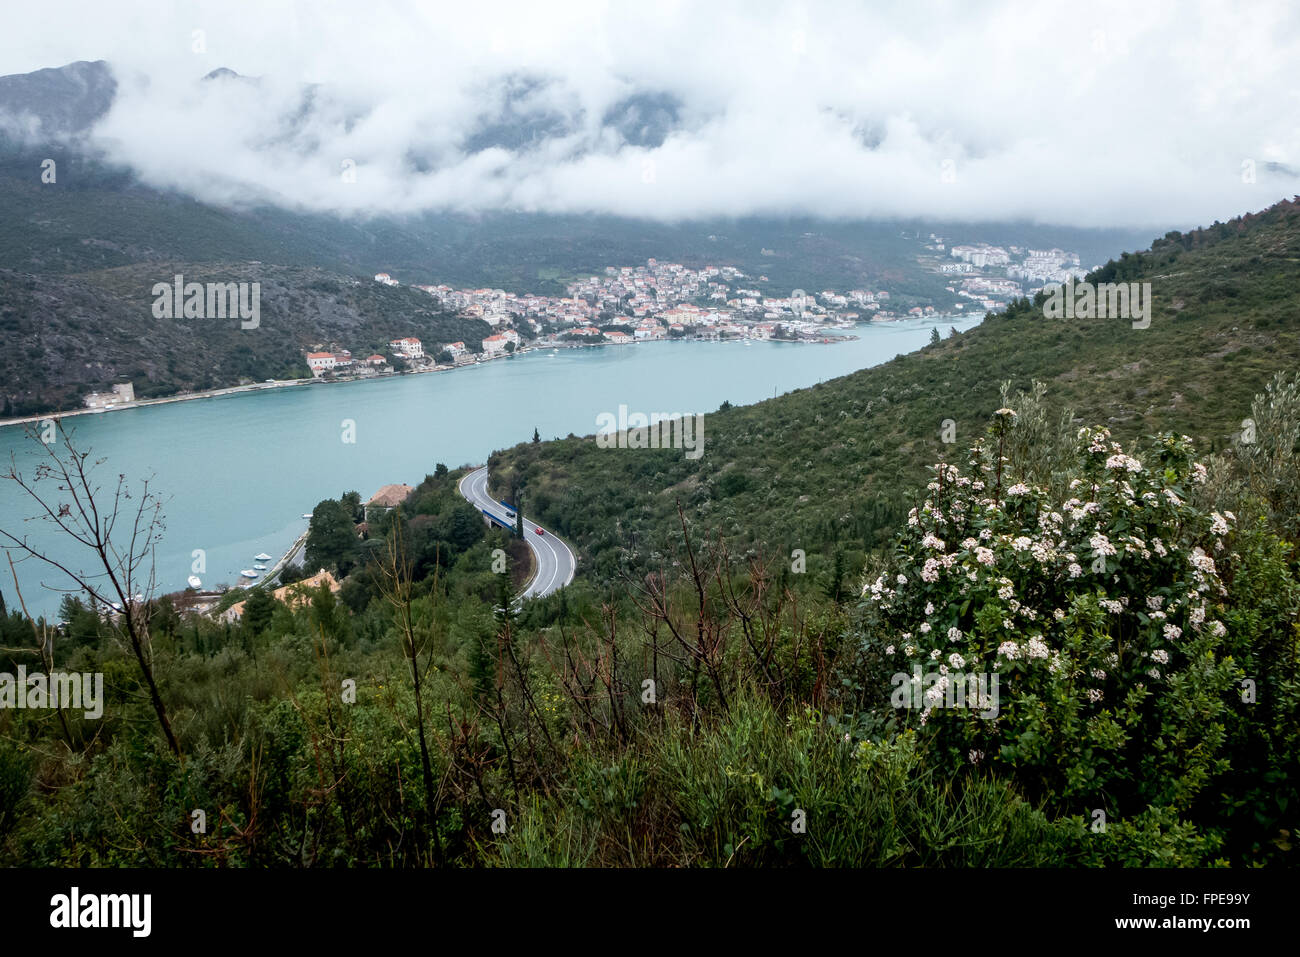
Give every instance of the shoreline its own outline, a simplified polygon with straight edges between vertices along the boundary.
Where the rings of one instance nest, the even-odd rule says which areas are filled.
[[[37,423],[47,420],[57,420],[68,417],[123,411],[163,404],[209,398],[248,392],[307,386],[322,381],[317,379],[290,379],[220,388],[147,399],[142,399],[127,403],[114,404],[111,408],[92,409],[86,408],[63,411],[52,411],[40,414],[4,419],[0,419],[0,428]]]
[[[499,359],[517,357],[531,352],[568,348],[591,348],[640,344],[645,341],[658,342],[776,342],[794,344],[834,344],[856,340],[858,336],[853,334],[843,335],[828,334],[824,337],[787,339],[758,339],[747,337],[708,339],[691,338],[640,340],[626,343],[604,342],[559,342],[526,346],[511,353],[502,353],[456,366],[437,366],[375,376],[352,376],[327,380],[319,378],[279,380],[213,389],[134,401],[97,409],[84,408],[0,419],[0,428],[33,424],[70,417],[125,411],[149,406],[276,389],[388,379],[408,375],[452,372]],[[901,318],[879,321],[873,319],[861,320],[854,325],[886,325],[909,320]],[[963,317],[942,316],[937,318],[959,319]],[[907,317],[912,321],[921,317]],[[848,331],[837,328],[836,332]]]

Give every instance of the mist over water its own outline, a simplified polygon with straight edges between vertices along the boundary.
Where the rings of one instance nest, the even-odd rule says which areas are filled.
[[[308,523],[300,517],[320,501],[356,489],[365,501],[384,483],[418,484],[440,462],[452,467],[483,463],[492,451],[530,440],[535,427],[543,438],[596,433],[596,416],[624,405],[633,411],[714,412],[722,402],[749,404],[883,362],[926,344],[934,327],[968,329],[980,320],[971,316],[955,322],[926,320],[858,325],[856,341],[827,344],[763,342],[663,342],[595,348],[545,350],[448,372],[239,394],[66,419],[79,448],[106,460],[98,471],[100,487],[110,490],[120,472],[136,486],[145,477],[164,498],[166,528],[157,558],[159,594],[184,588],[195,548],[206,550],[204,588],[231,584],[262,550],[278,559]],[[34,503],[10,482],[0,482],[0,527],[29,538],[64,563],[90,569],[90,556],[39,521],[23,522],[35,513]],[[53,615],[66,582],[55,571],[29,560],[17,567],[29,613]],[[0,458],[7,464],[12,454],[28,476],[43,453],[19,427],[0,428]],[[0,591],[16,607],[6,560]],[[355,445],[342,442],[346,419],[355,423]]]

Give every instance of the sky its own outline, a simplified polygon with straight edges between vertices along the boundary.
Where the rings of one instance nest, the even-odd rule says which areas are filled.
[[[1300,5],[1291,0],[1258,0],[1247,5],[1149,0],[1119,3],[820,3],[569,0],[552,3],[297,2],[290,0],[158,3],[48,0],[6,7],[0,42],[0,75],[83,60],[107,59],[120,81],[117,103],[93,134],[99,146],[154,185],[178,188],[212,203],[270,202],[293,208],[351,214],[490,209],[612,214],[672,220],[739,215],[795,215],[845,219],[915,217],[946,221],[1028,221],[1062,225],[1184,228],[1253,211],[1300,192]],[[604,121],[612,107],[639,93],[675,105],[676,123],[663,141],[629,143]],[[504,115],[549,117],[553,134],[528,143],[483,147],[482,131]],[[259,81],[200,81],[219,66]]]

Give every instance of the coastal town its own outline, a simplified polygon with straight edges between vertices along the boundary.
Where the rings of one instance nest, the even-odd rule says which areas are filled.
[[[1057,248],[1044,250],[1014,245],[952,244],[931,232],[918,259],[922,266],[942,276],[953,299],[950,313],[925,304],[893,310],[888,290],[853,289],[846,292],[793,290],[787,295],[772,295],[757,287],[769,285],[768,276],[749,277],[737,267],[708,265],[698,269],[650,258],[643,266],[607,266],[602,273],[568,283],[563,296],[512,293],[502,289],[458,289],[448,285],[413,284],[448,310],[485,322],[493,331],[476,347],[463,341],[429,344],[409,337],[392,340],[388,354],[356,358],[344,348],[321,349],[305,355],[315,377],[369,377],[403,371],[434,371],[496,359],[530,349],[598,345],[622,345],[661,340],[727,340],[833,341],[864,320],[880,323],[982,312],[1005,307],[1012,300],[1085,273],[1077,253]],[[401,285],[390,273],[377,273],[373,281],[390,286]]]
[[[1005,307],[1013,299],[1033,295],[1045,287],[1064,283],[1071,277],[1081,279],[1098,266],[1082,268],[1079,253],[1056,248],[1044,250],[1015,245],[1000,246],[987,243],[950,244],[943,237],[931,233],[923,244],[925,252],[917,257],[920,265],[950,281],[945,288],[951,294],[970,303],[961,303],[955,308],[962,309],[969,304],[986,311]]]
[[[603,273],[568,283],[565,296],[522,295],[499,289],[457,289],[447,285],[413,285],[447,309],[484,322],[493,330],[478,346],[461,341],[427,345],[410,336],[390,341],[388,354],[356,358],[345,347],[322,348],[305,354],[314,377],[370,377],[402,371],[435,371],[508,356],[528,349],[629,344],[665,340],[768,340],[822,342],[842,340],[857,323],[868,320],[881,322],[938,315],[932,306],[916,307],[898,314],[889,309],[890,292],[855,289],[843,294],[828,289],[814,294],[795,289],[787,296],[771,296],[751,286],[768,283],[766,275],[747,283],[747,275],[733,266],[708,266],[698,269],[651,259],[641,267],[606,267]],[[378,273],[373,281],[386,285],[400,285],[389,273]]]

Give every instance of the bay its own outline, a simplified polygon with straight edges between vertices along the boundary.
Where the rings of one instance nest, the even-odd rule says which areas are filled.
[[[934,329],[971,328],[980,317],[915,321],[857,325],[854,340],[831,343],[735,342],[648,342],[632,345],[536,351],[446,372],[237,394],[66,418],[78,447],[106,460],[99,468],[100,485],[111,489],[119,472],[137,486],[144,477],[165,499],[166,530],[157,557],[158,594],[183,589],[197,549],[205,554],[204,587],[234,584],[260,551],[279,558],[308,524],[301,516],[322,500],[356,489],[365,500],[386,483],[418,484],[440,462],[452,467],[483,463],[492,450],[531,440],[535,427],[543,438],[594,434],[599,412],[616,413],[621,403],[634,412],[714,412],[722,402],[748,404],[874,365],[925,345]],[[0,528],[26,536],[45,553],[81,569],[91,567],[86,551],[32,517],[35,505],[11,482],[0,480]],[[18,578],[29,613],[53,615],[69,582],[63,575],[29,560],[18,565]],[[17,426],[0,428],[0,457],[29,475],[44,451]],[[7,561],[0,565],[0,592],[17,607]],[[351,427],[355,442],[344,441]]]

